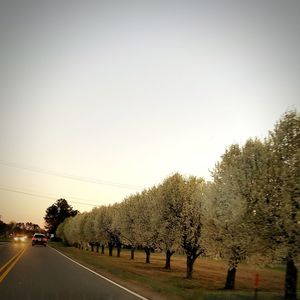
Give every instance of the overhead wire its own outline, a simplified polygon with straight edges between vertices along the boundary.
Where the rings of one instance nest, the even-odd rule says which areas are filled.
[[[37,192],[32,192],[21,190],[17,188],[8,187],[0,186],[0,190],[17,193],[31,196],[35,197],[48,199],[53,200],[63,198],[65,197],[59,197],[54,195],[50,195],[49,193],[48,197],[46,194]],[[81,205],[84,205],[96,207],[100,205],[101,204],[94,204],[86,202],[81,202],[70,200],[68,200],[68,202]],[[75,197],[69,197],[72,198],[77,198]],[[42,195],[43,194],[45,195]]]
[[[96,184],[110,186],[118,188],[134,189],[135,190],[144,188],[144,187],[137,185],[128,184],[124,183],[114,182],[102,180],[90,177],[85,177],[73,174],[54,171],[41,168],[33,166],[11,162],[0,160],[0,164],[6,166],[15,168],[22,169],[34,172],[41,173],[53,176],[65,178],[78,181]]]

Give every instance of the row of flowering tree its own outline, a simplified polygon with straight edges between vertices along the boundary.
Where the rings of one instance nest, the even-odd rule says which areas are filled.
[[[229,264],[228,273],[225,287],[229,289],[234,288],[235,276],[238,264],[245,259],[260,265],[277,261],[286,263],[285,292],[285,299],[296,299],[297,285],[297,270],[296,263],[299,259],[300,247],[300,115],[295,110],[285,114],[278,122],[265,140],[249,139],[243,146],[233,145],[229,147],[216,165],[212,173],[213,179],[208,195],[208,214],[206,223],[208,235],[212,242],[205,244],[214,251],[217,249],[222,258],[227,259]]]
[[[90,212],[66,219],[58,228],[57,234],[70,244],[82,246],[86,244],[102,246],[102,252],[106,244],[109,248],[109,254],[112,255],[113,247],[117,247],[119,256],[122,243],[131,247],[131,258],[134,259],[134,252],[137,247],[143,247],[146,255],[146,263],[150,263],[151,250],[160,249],[166,253],[165,269],[171,269],[171,256],[178,251],[186,253],[186,269],[187,279],[192,277],[194,261],[203,254],[228,260],[228,272],[224,288],[233,289],[237,269],[240,262],[246,260],[261,266],[265,264],[280,261],[286,261],[285,299],[296,299],[297,283],[297,270],[296,263],[299,258],[300,246],[300,116],[295,110],[285,114],[265,140],[250,139],[243,145],[230,145],[212,172],[213,182],[207,182],[201,178],[183,176],[177,173],[165,179],[161,184],[126,198],[121,203],[96,208]]]
[[[146,263],[150,263],[151,252],[156,249],[163,250],[166,254],[165,269],[171,269],[171,256],[181,248],[187,254],[187,277],[191,279],[194,262],[204,250],[201,242],[203,225],[202,217],[203,213],[201,206],[204,200],[204,191],[207,184],[204,180],[194,177],[186,178],[176,172],[159,185],[130,196],[120,203],[108,206],[100,206],[87,213],[83,213],[67,219],[58,226],[57,235],[69,244],[82,248],[89,244],[89,246],[101,246],[104,252],[104,245],[108,246],[110,256],[112,256],[114,247],[116,247],[120,257],[121,245],[131,246],[131,259],[134,259],[134,252],[137,247],[143,247],[146,257]]]

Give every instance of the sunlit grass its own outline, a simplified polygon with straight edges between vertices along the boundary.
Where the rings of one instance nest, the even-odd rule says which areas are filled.
[[[151,253],[151,264],[145,264],[145,255],[143,251],[136,251],[135,260],[130,260],[130,252],[127,250],[122,250],[121,257],[109,257],[107,252],[103,255],[93,252],[78,249],[71,247],[65,247],[61,244],[50,244],[72,258],[80,262],[94,270],[152,299],[199,299],[203,300],[224,299],[230,299],[234,300],[243,299],[247,300],[254,299],[254,286],[255,274],[259,272],[260,278],[260,285],[258,293],[258,299],[275,300],[283,299],[282,297],[284,289],[284,268],[278,266],[274,269],[269,267],[263,269],[244,264],[238,266],[235,291],[223,291],[227,270],[227,266],[226,262],[203,258],[198,259],[195,263],[194,270],[193,279],[189,280],[185,279],[185,256],[179,255],[173,255],[171,263],[171,271],[164,270],[164,262],[165,258],[163,253]]]

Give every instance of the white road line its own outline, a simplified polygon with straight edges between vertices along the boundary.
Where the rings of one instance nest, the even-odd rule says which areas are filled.
[[[149,299],[142,296],[132,291],[117,283],[103,276],[96,272],[81,264],[72,259],[66,255],[62,253],[56,249],[52,247],[49,247],[58,253],[74,263],[87,270],[99,277],[111,283],[133,295],[143,300],[149,300]]]

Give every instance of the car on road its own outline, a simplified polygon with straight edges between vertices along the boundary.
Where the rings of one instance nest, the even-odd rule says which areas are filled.
[[[48,239],[47,238],[44,234],[39,233],[35,233],[32,238],[32,246],[38,245],[42,245],[46,247]]]
[[[18,235],[14,236],[14,242],[26,242],[27,240],[27,236],[25,235],[20,235],[16,234]]]

